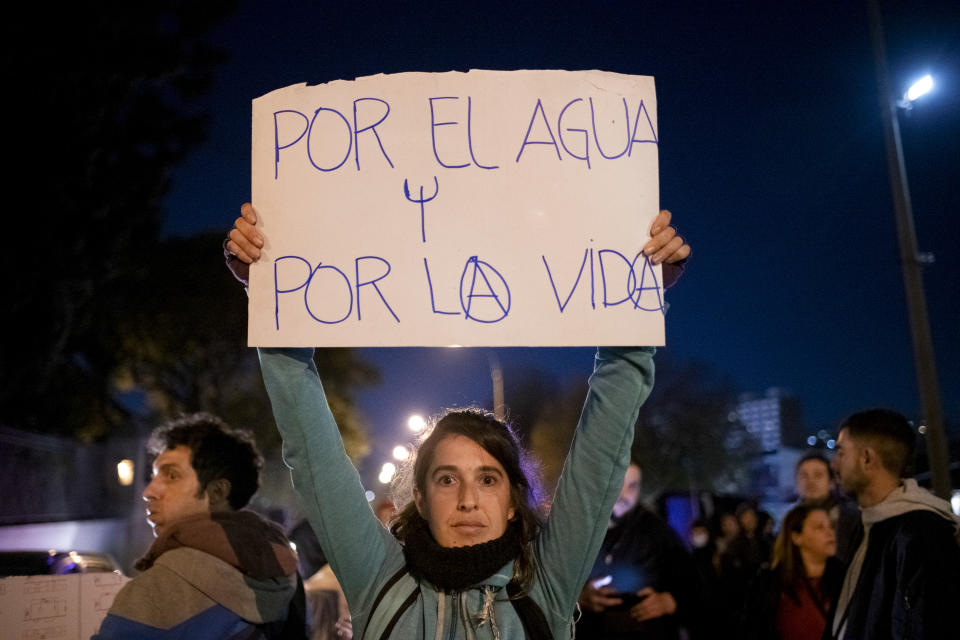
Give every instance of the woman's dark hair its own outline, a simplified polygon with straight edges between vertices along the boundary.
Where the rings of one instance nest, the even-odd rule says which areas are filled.
[[[231,428],[219,418],[211,414],[201,412],[183,416],[154,430],[147,445],[148,453],[154,457],[167,450],[182,446],[190,449],[190,463],[197,474],[201,496],[211,482],[223,478],[230,482],[229,504],[232,509],[239,509],[245,506],[259,487],[259,476],[263,466],[263,459],[250,432]]]
[[[393,483],[394,503],[401,506],[391,523],[391,531],[402,543],[413,529],[412,522],[421,517],[414,501],[414,488],[422,495],[426,494],[427,476],[437,445],[445,438],[460,435],[470,438],[499,462],[506,472],[510,483],[511,505],[521,528],[522,550],[514,565],[514,577],[524,588],[528,587],[535,571],[532,547],[532,542],[544,523],[544,508],[536,465],[509,425],[497,419],[492,413],[479,409],[448,410],[422,437],[413,453],[404,464]]]
[[[781,585],[785,592],[793,599],[799,602],[797,588],[807,576],[799,547],[793,543],[792,533],[801,533],[805,522],[810,514],[816,511],[828,512],[824,507],[805,503],[800,503],[785,514],[779,533],[776,538],[773,549],[771,568],[778,573]]]

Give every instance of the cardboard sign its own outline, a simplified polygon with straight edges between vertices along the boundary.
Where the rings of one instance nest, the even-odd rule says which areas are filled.
[[[42,639],[71,640],[87,640],[97,632],[118,592],[131,579],[116,573],[90,573],[83,574],[23,576],[0,579],[0,619],[3,623],[0,633],[2,640],[35,640]]]
[[[253,100],[252,196],[267,245],[251,270],[248,343],[258,346],[515,346],[660,345],[664,344],[661,268],[650,265],[641,251],[659,207],[657,113],[653,78],[592,71],[476,71],[381,75],[315,86],[293,85]]]

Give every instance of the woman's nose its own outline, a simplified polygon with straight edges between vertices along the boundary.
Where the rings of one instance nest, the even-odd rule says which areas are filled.
[[[458,511],[470,511],[478,508],[477,494],[476,489],[465,484],[461,490],[459,495],[458,506]]]

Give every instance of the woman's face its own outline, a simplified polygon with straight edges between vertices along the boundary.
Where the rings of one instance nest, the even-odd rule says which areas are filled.
[[[463,435],[446,436],[437,443],[427,474],[424,493],[415,489],[414,496],[417,509],[426,521],[435,540],[443,547],[462,547],[489,541],[501,537],[515,513],[512,504],[509,477],[500,463],[476,442]]]
[[[836,538],[833,525],[826,511],[817,509],[810,512],[805,519],[800,532],[791,534],[791,541],[802,550],[824,559],[836,555]]]

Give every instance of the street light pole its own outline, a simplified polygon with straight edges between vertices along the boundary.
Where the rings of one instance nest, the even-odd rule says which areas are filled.
[[[903,274],[921,406],[926,427],[927,450],[933,481],[933,492],[941,498],[950,499],[950,482],[944,422],[922,276],[922,263],[918,251],[895,102],[889,83],[881,14],[877,0],[869,0],[868,5],[879,95],[883,115],[888,165],[899,240],[901,265]]]
[[[493,393],[493,407],[494,415],[498,420],[503,421],[505,417],[503,374],[500,362],[495,352],[491,350],[488,355]]]

